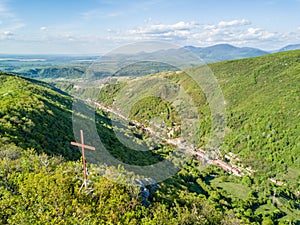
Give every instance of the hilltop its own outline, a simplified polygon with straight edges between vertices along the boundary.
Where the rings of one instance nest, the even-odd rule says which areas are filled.
[[[299,50],[300,48],[300,44],[291,44],[293,45],[288,45],[276,51],[281,52],[295,50]]]

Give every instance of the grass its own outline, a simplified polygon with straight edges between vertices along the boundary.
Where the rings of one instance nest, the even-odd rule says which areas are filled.
[[[268,214],[275,211],[277,208],[271,204],[267,204],[263,205],[256,209],[255,213],[260,214],[260,213],[264,215],[267,214]]]
[[[287,173],[283,175],[283,179],[289,182],[289,183],[292,182],[290,183],[297,181],[297,179],[299,179],[300,174],[300,170],[292,168],[288,168]]]
[[[216,178],[211,181],[211,185],[214,187],[218,187],[221,188],[233,196],[242,200],[245,200],[251,190],[250,188],[244,185],[238,183],[230,182],[224,182],[220,179],[222,178]]]

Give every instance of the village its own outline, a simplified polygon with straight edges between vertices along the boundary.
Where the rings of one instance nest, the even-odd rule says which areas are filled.
[[[177,147],[185,152],[193,155],[199,160],[204,161],[209,164],[214,165],[220,168],[227,173],[239,177],[241,177],[249,175],[253,175],[256,171],[250,167],[246,167],[241,163],[241,159],[235,154],[231,152],[225,154],[221,157],[220,153],[213,157],[210,157],[208,153],[201,148],[197,148],[193,145],[187,143],[187,141],[182,138],[172,138],[173,129],[167,133],[167,138],[162,137],[161,133],[158,132],[159,129],[162,129],[162,125],[158,124],[148,121],[155,129],[148,127],[141,123],[135,120],[130,120],[128,124],[132,127],[135,127],[142,130],[145,133],[149,133],[155,136],[159,137],[159,139],[164,141],[169,144]],[[105,106],[97,102],[90,100],[92,99],[87,99],[86,102],[93,105],[98,108],[111,113],[115,115],[124,120],[128,121],[129,119],[118,111],[110,107]],[[278,186],[286,185],[284,182],[280,181],[275,178],[271,178],[268,180]],[[216,152],[220,152],[219,150]]]
[[[129,121],[130,127],[134,127],[141,130],[145,133],[149,133],[157,137],[161,140],[167,143],[177,147],[186,153],[194,155],[197,159],[205,162],[208,164],[214,165],[220,168],[229,174],[239,177],[241,177],[254,174],[256,171],[250,167],[246,167],[241,163],[241,159],[235,154],[231,152],[221,155],[219,150],[215,151],[219,153],[214,155],[214,157],[211,157],[210,154],[205,151],[201,148],[197,148],[193,145],[189,145],[185,139],[181,138],[172,138],[172,134],[174,133],[174,129],[169,130],[167,134],[167,138],[162,137],[163,134],[159,133],[160,128],[162,131],[162,125],[158,124],[148,121],[153,127],[148,127],[141,123],[135,120],[130,120],[125,116],[121,114],[120,110],[116,110],[110,107],[101,104],[90,99],[86,99],[86,103],[91,104],[98,108],[111,113],[124,120]],[[268,180],[278,186],[283,186],[287,184],[275,178],[271,178]]]

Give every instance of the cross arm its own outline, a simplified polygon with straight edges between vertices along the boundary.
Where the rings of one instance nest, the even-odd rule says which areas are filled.
[[[71,146],[72,145],[85,148],[85,149],[94,150],[95,150],[95,147],[90,146],[78,143],[74,142],[71,142]]]

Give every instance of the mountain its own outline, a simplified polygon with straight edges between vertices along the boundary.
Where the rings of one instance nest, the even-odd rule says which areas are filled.
[[[209,66],[218,79],[226,101],[226,106],[228,117],[228,133],[225,138],[223,149],[237,153],[249,163],[252,167],[256,168],[264,174],[275,175],[283,179],[289,168],[297,169],[299,174],[300,168],[300,159],[295,156],[299,154],[299,141],[300,131],[298,126],[300,109],[299,99],[300,87],[300,76],[299,72],[300,68],[300,51],[290,51],[249,59],[234,61],[220,62]]]
[[[152,52],[142,52],[131,54],[112,53],[98,58],[94,56],[52,56],[0,55],[1,59],[0,64],[2,72],[12,72],[24,76],[39,79],[74,79],[83,77],[91,65],[94,69],[97,66],[101,69],[94,74],[96,79],[98,79],[109,76],[138,76],[142,76],[163,71],[176,70],[173,65],[186,68],[198,65],[200,60],[195,61],[195,58],[191,58],[189,51],[198,56],[205,64],[216,62],[254,57],[266,55],[272,53],[300,49],[300,44],[289,45],[277,50],[270,52],[256,48],[244,47],[238,47],[227,44],[220,44],[207,47],[186,46],[184,47],[164,50],[160,50]],[[128,68],[122,69],[122,73],[118,72],[120,65]],[[119,62],[129,62],[123,65]],[[164,63],[167,62],[172,65]]]
[[[23,76],[34,78],[51,79],[60,79],[58,78],[74,79],[83,76],[86,70],[86,67],[78,66],[63,66],[59,67],[53,66],[44,67],[36,68],[25,70],[18,71],[19,74]]]
[[[88,179],[87,186],[82,186],[82,166],[80,158],[81,154],[77,147],[71,147],[70,143],[74,138],[72,127],[72,104],[74,100],[67,94],[46,83],[32,79],[10,74],[0,73],[0,185],[0,224],[7,224],[146,224],[197,224],[200,218],[201,224],[220,224],[229,220],[223,218],[214,203],[208,200],[210,186],[204,182],[195,182],[201,177],[206,180],[209,173],[204,173],[200,170],[195,171],[192,166],[187,165],[182,173],[169,178],[160,188],[151,177],[144,178],[127,171],[120,165],[113,166],[107,161],[102,159],[102,165],[90,164],[94,159],[86,150],[86,156],[88,160]],[[113,130],[111,120],[104,113],[102,117],[97,111],[95,118],[98,133],[109,153],[125,163],[143,166],[147,163],[155,164],[162,156],[154,150],[145,152],[132,150],[123,146],[116,138]],[[82,117],[86,123],[82,124],[84,131],[88,130],[84,125],[89,122],[91,118]],[[92,140],[85,138],[85,143],[90,143],[94,146]],[[230,211],[224,207],[222,211],[230,215]],[[229,221],[238,221],[233,214]],[[95,152],[100,150],[98,145]],[[196,161],[193,165],[200,164]],[[225,201],[226,197],[220,196]]]
[[[203,180],[208,180],[212,173],[194,169],[201,166],[196,160],[192,165],[188,165],[178,174],[168,179],[159,187],[154,180],[143,178],[125,170],[120,166],[113,167],[105,160],[102,165],[90,164],[91,155],[86,155],[88,160],[88,179],[87,186],[82,186],[82,165],[79,159],[81,155],[78,149],[70,146],[70,141],[74,139],[72,128],[72,98],[65,93],[43,82],[10,74],[1,73],[0,78],[0,194],[0,224],[145,224],[225,224],[231,221],[235,224],[239,219],[225,206],[219,205],[218,201],[226,202],[238,201],[225,196],[220,192],[216,198],[208,200],[209,196],[217,193],[218,189],[209,187]],[[131,151],[123,146],[115,137],[111,128],[110,120],[95,114],[99,134],[108,150],[116,159],[136,165],[143,165],[143,162],[154,164],[153,157],[158,154],[154,151]],[[222,217],[223,213],[230,215],[230,219]],[[85,139],[86,143],[91,143],[89,139]],[[126,181],[131,182],[126,186]],[[86,123],[91,119],[87,118]]]
[[[193,53],[202,59],[205,63],[220,62],[218,61],[231,60],[245,58],[255,57],[265,55],[271,53],[256,48],[242,47],[236,47],[232,45],[225,44],[212,45],[214,46],[205,47],[185,46],[185,47],[154,51],[155,52],[142,52],[134,54],[114,54],[106,56],[102,59],[106,59],[123,60],[141,60],[139,59],[148,60],[153,60],[158,59],[162,62],[165,62],[164,59],[168,59],[167,62],[173,61],[177,63],[174,65],[180,65],[181,61],[185,62],[184,63],[184,67],[189,66],[185,57],[189,57],[187,58],[190,59],[189,51]],[[190,65],[194,65],[193,58],[189,61]]]
[[[300,44],[296,44],[292,45],[288,45],[278,50],[277,51],[277,52],[281,52],[293,50],[299,50],[300,48]]]
[[[114,77],[125,76],[138,77],[156,73],[163,71],[175,71],[181,68],[188,68],[194,66],[221,61],[255,57],[268,54],[270,53],[259,49],[245,47],[241,48],[226,44],[220,44],[204,48],[192,46],[187,46],[179,48],[173,48],[148,52],[141,52],[126,54],[128,53],[113,53],[103,56],[92,65],[91,69],[94,73],[93,79],[98,79],[103,78],[106,76],[116,76]],[[197,58],[193,55],[199,56]]]
[[[270,53],[259,49],[246,47],[239,48],[228,44],[220,44],[212,46],[203,48],[199,47],[189,46],[184,47],[184,49],[187,49],[197,55],[207,63],[218,62],[218,61],[229,60],[239,59],[246,58],[255,57],[265,55]]]
[[[129,54],[113,53],[99,57],[95,57],[63,56],[58,57],[52,56],[13,56],[2,55],[0,63],[0,71],[5,72],[11,72],[19,74],[23,76],[39,79],[72,79],[84,77],[90,65],[94,68],[98,67],[94,74],[96,79],[107,76],[128,76],[129,73],[132,76],[143,76],[152,73],[156,73],[161,71],[176,70],[173,65],[186,68],[193,66],[199,65],[199,61],[192,58],[187,50],[197,55],[204,63],[208,63],[245,58],[254,57],[269,54],[269,52],[254,48],[243,47],[241,48],[226,44],[220,44],[204,48],[191,46],[174,49],[160,50],[152,52],[141,52],[134,54]],[[120,66],[127,67],[127,70],[122,69],[122,73],[118,73]],[[133,64],[131,62],[139,62]],[[172,65],[165,64],[167,62]],[[124,62],[129,62],[124,64]]]

